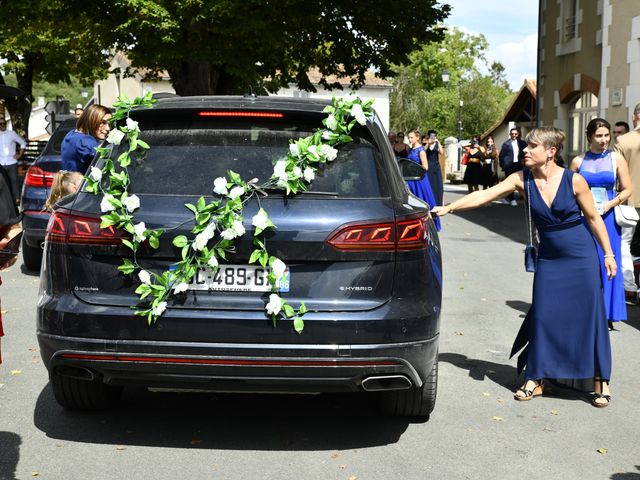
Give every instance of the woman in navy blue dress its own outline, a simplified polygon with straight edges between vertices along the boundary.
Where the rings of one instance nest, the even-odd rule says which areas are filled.
[[[79,172],[84,175],[96,154],[95,148],[99,146],[107,137],[110,130],[109,121],[112,115],[109,109],[101,105],[93,104],[88,107],[81,115],[76,122],[76,129],[69,131],[63,140],[61,147],[61,170]]]
[[[529,202],[532,216],[540,238],[537,266],[533,284],[532,305],[514,345],[515,352],[528,343],[518,360],[519,367],[526,365],[524,385],[516,391],[514,398],[519,401],[525,401],[544,394],[544,378],[563,379],[594,379],[592,403],[595,407],[608,407],[610,398],[608,382],[611,374],[611,353],[600,271],[600,264],[594,237],[604,252],[604,265],[608,282],[615,276],[617,267],[605,225],[597,211],[588,184],[582,176],[557,165],[554,159],[560,154],[565,138],[564,132],[553,127],[540,127],[528,133],[524,171],[514,173],[495,187],[470,194],[446,206],[434,208],[434,213],[440,216],[455,211],[475,208],[519,190]]]
[[[408,159],[422,166],[428,173],[429,167],[426,152],[424,147],[420,142],[421,136],[418,130],[414,129],[409,132],[408,137],[411,146],[411,150],[408,155]],[[407,184],[411,193],[428,203],[431,208],[438,205],[429,182],[428,175],[425,174],[422,180],[408,181]],[[438,231],[440,231],[440,221],[436,217],[435,222]]]
[[[607,121],[601,118],[595,118],[590,121],[586,129],[586,134],[590,149],[584,154],[573,159],[570,168],[583,176],[594,194],[594,198],[601,199],[596,206],[604,221],[610,240],[616,263],[620,265],[622,256],[621,227],[615,222],[614,207],[623,203],[631,196],[632,188],[627,164],[625,160],[607,148],[611,138],[611,126]],[[613,322],[627,320],[627,314],[624,290],[624,279],[622,275],[617,276],[610,282],[606,282],[606,274],[602,249],[598,249],[601,262],[601,271],[603,279],[605,306],[610,330],[613,330]],[[620,184],[616,192],[616,183]]]

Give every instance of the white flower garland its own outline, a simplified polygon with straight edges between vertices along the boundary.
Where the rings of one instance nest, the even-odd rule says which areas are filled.
[[[137,273],[140,284],[135,291],[139,296],[141,304],[132,307],[137,315],[146,316],[150,325],[167,310],[169,298],[187,292],[189,283],[199,270],[206,267],[217,271],[220,259],[225,260],[235,251],[234,240],[246,234],[243,222],[243,209],[247,201],[261,194],[264,189],[277,187],[285,190],[287,195],[308,190],[319,165],[334,161],[339,153],[335,147],[352,140],[349,134],[355,124],[365,125],[372,116],[372,100],[364,102],[353,93],[332,101],[323,111],[329,115],[322,121],[325,127],[310,136],[291,141],[286,158],[275,161],[272,177],[262,185],[257,185],[257,178],[245,183],[236,172],[228,171],[226,176],[213,179],[213,191],[221,197],[208,203],[203,196],[194,204],[184,204],[194,214],[193,240],[181,234],[173,238],[172,244],[181,250],[181,260],[175,264],[176,268],[158,274],[145,269],[138,263],[137,252],[144,241],[156,250],[159,246],[159,238],[165,231],[161,229],[148,229],[144,222],[136,222],[133,214],[140,206],[140,198],[129,192],[129,177],[127,168],[136,154],[151,147],[139,138],[140,130],[137,122],[129,117],[131,110],[138,107],[151,107],[155,102],[149,94],[131,101],[124,97],[115,102],[116,111],[112,118],[115,126],[107,138],[108,145],[97,149],[103,162],[102,168],[91,167],[86,177],[87,191],[103,195],[99,206],[104,214],[101,218],[101,228],[113,226],[124,230],[132,236],[121,242],[133,251],[133,258],[124,258],[118,269],[129,276]],[[264,231],[277,227],[270,221],[266,211],[261,207],[252,220],[254,249],[248,261],[270,269],[267,280],[272,290],[264,309],[275,324],[279,317],[293,318],[293,327],[299,334],[305,326],[302,317],[307,310],[303,301],[297,311],[279,294],[278,281],[284,274],[287,267],[282,260],[268,253]],[[118,173],[111,157],[112,149],[127,138],[129,147],[116,160],[121,168]]]

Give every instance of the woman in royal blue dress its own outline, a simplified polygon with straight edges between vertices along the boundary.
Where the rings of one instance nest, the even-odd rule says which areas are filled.
[[[434,213],[440,216],[456,211],[477,208],[491,201],[507,196],[517,190],[527,198],[540,239],[536,272],[533,283],[532,305],[514,345],[515,352],[525,347],[518,360],[519,369],[525,365],[525,383],[514,394],[515,400],[525,401],[544,394],[544,379],[593,379],[594,385],[591,403],[599,408],[608,406],[610,401],[609,382],[611,371],[611,353],[600,271],[600,262],[593,236],[604,252],[604,265],[608,281],[615,277],[617,267],[604,222],[597,212],[589,186],[582,176],[557,165],[556,158],[561,152],[565,137],[564,132],[553,127],[540,127],[528,133],[524,160],[526,169],[512,174],[499,184],[488,189],[471,193],[447,206],[434,208]]]
[[[68,171],[79,172],[84,175],[96,154],[95,148],[99,146],[107,137],[110,130],[109,121],[112,115],[109,109],[101,105],[93,104],[86,109],[77,120],[76,125],[76,129],[69,131],[63,140],[61,147],[61,170]]]
[[[571,170],[578,172],[585,178],[593,194],[597,209],[601,215],[607,229],[616,263],[621,266],[621,227],[615,222],[614,207],[623,203],[631,196],[632,190],[631,181],[626,160],[608,149],[611,137],[611,127],[608,121],[601,118],[595,118],[590,121],[586,129],[586,134],[590,149],[585,154],[574,158],[570,165]],[[601,264],[605,304],[609,329],[613,331],[613,322],[627,320],[627,315],[624,291],[624,280],[621,274],[616,276],[611,282],[607,282],[602,249],[598,248]]]
[[[411,147],[411,149],[407,157],[410,160],[421,165],[428,173],[429,165],[426,152],[424,147],[421,143],[421,138],[420,133],[416,128],[409,132],[408,137]],[[406,182],[410,191],[416,196],[428,203],[431,208],[438,205],[429,181],[428,175],[426,173],[422,180],[410,181]],[[439,219],[435,218],[437,230],[440,231],[440,223]]]

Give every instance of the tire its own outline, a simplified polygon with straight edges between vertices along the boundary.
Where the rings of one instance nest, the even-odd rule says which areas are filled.
[[[27,269],[36,271],[40,271],[42,259],[43,254],[43,250],[38,247],[32,247],[27,244],[23,237],[21,244],[22,251],[23,263]]]
[[[384,412],[390,415],[398,417],[429,417],[435,406],[437,393],[438,363],[436,359],[431,371],[421,387],[413,387],[409,389],[396,391],[384,392],[381,401],[381,406]]]
[[[115,405],[118,401],[122,391],[122,387],[109,386],[98,380],[91,381],[58,375],[54,375],[51,379],[51,383],[56,401],[63,407],[67,409],[78,410],[101,410],[109,408]]]

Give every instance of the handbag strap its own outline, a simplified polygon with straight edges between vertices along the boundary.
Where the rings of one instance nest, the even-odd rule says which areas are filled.
[[[526,170],[527,178],[525,182],[527,189],[527,202],[526,200],[527,208],[527,216],[528,238],[529,244],[533,244],[532,222],[531,213],[531,207],[530,202],[531,204],[530,183],[530,170],[528,169]]]

